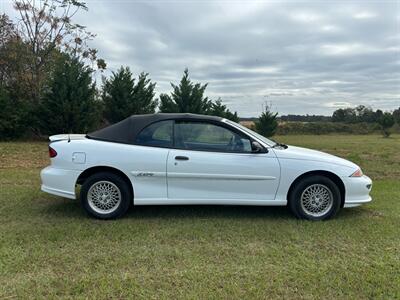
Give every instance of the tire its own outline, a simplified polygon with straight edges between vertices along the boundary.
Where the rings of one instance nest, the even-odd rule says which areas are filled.
[[[83,207],[88,214],[99,219],[114,219],[123,216],[127,211],[132,201],[132,192],[130,187],[123,178],[115,174],[108,172],[101,172],[92,175],[86,179],[82,186],[80,194],[81,202]]]
[[[294,187],[289,196],[289,206],[292,212],[297,218],[311,220],[326,220],[335,216],[341,207],[341,196],[340,191],[336,184],[330,179],[328,177],[313,175],[300,180]]]

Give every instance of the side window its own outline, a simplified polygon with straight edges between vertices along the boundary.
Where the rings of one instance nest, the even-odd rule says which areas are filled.
[[[136,144],[148,146],[161,147],[171,147],[172,145],[173,125],[173,121],[169,120],[165,121],[162,121],[154,123],[148,126],[141,131],[137,136],[136,140]]]
[[[246,153],[251,152],[251,141],[246,137],[244,137],[224,127],[210,123],[204,122],[188,122],[184,121],[175,123],[175,147],[183,149],[223,152],[244,152]]]

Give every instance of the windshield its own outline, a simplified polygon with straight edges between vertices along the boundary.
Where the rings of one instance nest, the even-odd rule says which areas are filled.
[[[225,122],[231,125],[239,128],[249,134],[255,137],[265,143],[269,146],[273,146],[277,144],[277,143],[265,137],[238,123],[225,119]]]

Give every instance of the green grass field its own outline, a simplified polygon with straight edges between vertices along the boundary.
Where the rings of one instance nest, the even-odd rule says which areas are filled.
[[[48,195],[40,191],[39,170],[48,163],[46,143],[0,143],[0,299],[19,298],[144,298],[206,298],[245,299],[262,298],[389,299],[400,298],[400,135],[385,139],[378,136],[288,136],[276,138],[283,142],[323,150],[352,160],[362,166],[364,172],[374,180],[372,203],[361,207],[342,210],[335,219],[323,222],[297,221],[284,207],[200,207],[140,207],[132,209],[125,218],[113,221],[98,221],[85,216],[78,202]]]

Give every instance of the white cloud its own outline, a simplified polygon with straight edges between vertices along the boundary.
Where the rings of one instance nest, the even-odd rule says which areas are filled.
[[[233,69],[234,72],[245,73],[250,73],[265,74],[276,73],[280,71],[280,68],[276,67],[270,67],[264,66],[266,67],[253,67],[237,68]]]
[[[375,13],[367,11],[362,11],[355,13],[353,16],[353,18],[358,19],[368,19],[375,18],[377,15]]]
[[[336,109],[341,108],[354,107],[354,105],[352,103],[348,102],[327,102],[326,105],[326,107],[328,107]]]
[[[323,80],[325,81],[321,81],[316,84],[321,85],[336,85],[344,84],[348,84],[352,83],[348,81],[334,80]]]
[[[325,25],[321,27],[321,30],[327,32],[337,32],[341,29],[337,26],[335,25]]]
[[[365,45],[358,43],[341,43],[339,44],[326,44],[321,46],[321,50],[323,54],[328,55],[354,55],[371,52],[376,51],[376,47],[369,45]]]
[[[306,11],[297,11],[299,12],[295,12],[290,15],[293,20],[304,23],[315,23],[320,21],[323,19],[322,15],[318,14],[314,12]]]

